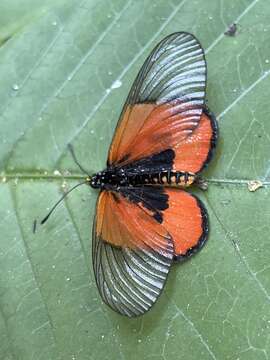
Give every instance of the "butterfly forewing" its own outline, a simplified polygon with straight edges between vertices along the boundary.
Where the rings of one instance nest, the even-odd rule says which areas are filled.
[[[185,33],[175,33],[166,38],[153,50],[140,71],[132,87],[124,107],[110,148],[108,160],[109,165],[138,160],[142,155],[146,156],[154,152],[159,152],[168,148],[175,148],[190,135],[198,125],[202,114],[204,103],[206,80],[206,64],[202,47],[193,35]]]
[[[173,242],[167,230],[153,218],[153,210],[144,206],[143,202],[152,200],[145,200],[142,195],[137,194],[137,198],[130,201],[126,198],[127,194],[123,188],[123,195],[104,191],[100,194],[97,205],[97,215],[93,235],[93,266],[97,285],[101,296],[106,304],[116,311],[129,317],[141,315],[147,311],[155,302],[163,289],[174,254]]]

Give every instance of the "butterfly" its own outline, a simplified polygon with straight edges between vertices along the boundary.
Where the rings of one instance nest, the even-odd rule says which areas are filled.
[[[170,268],[174,262],[185,260],[200,250],[207,240],[209,227],[207,212],[201,201],[183,189],[194,183],[197,177],[210,161],[217,142],[218,132],[217,123],[214,116],[205,105],[206,75],[206,62],[203,49],[198,40],[191,33],[179,32],[165,37],[152,51],[141,68],[132,86],[119,119],[109,151],[106,169],[92,176],[90,182],[91,187],[100,189],[93,229],[93,241],[92,252],[94,275],[99,292],[103,301],[118,313],[131,317],[141,315],[148,311],[157,300],[164,287]]]
[[[207,211],[199,199],[184,189],[195,183],[199,175],[211,160],[218,136],[218,129],[214,114],[205,106],[206,74],[206,62],[203,49],[198,40],[191,33],[177,32],[166,37],[153,49],[140,70],[131,88],[118,122],[109,151],[106,169],[88,177],[87,182],[92,188],[100,190],[96,206],[96,213],[93,228],[92,260],[96,284],[102,299],[112,309],[118,313],[130,317],[142,315],[150,309],[157,300],[163,289],[172,264],[189,258],[201,249],[208,238],[209,226]],[[60,200],[41,223],[46,221]]]

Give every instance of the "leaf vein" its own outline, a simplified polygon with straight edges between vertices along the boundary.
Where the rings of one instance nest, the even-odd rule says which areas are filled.
[[[177,305],[174,300],[174,304],[180,314],[189,325],[195,333],[197,337],[198,337],[202,344],[205,348],[213,360],[217,360],[216,356],[215,355],[210,348],[207,342],[204,338],[203,336],[198,330],[195,325],[192,321]]]
[[[219,120],[227,113],[240,101],[247,95],[259,84],[264,80],[267,78],[270,73],[270,70],[266,71],[265,71],[263,75],[259,77],[256,81],[241,93],[234,101],[217,116],[218,121]]]
[[[219,218],[214,208],[209,200],[207,196],[207,201],[213,213],[221,227],[226,237],[229,238],[242,263],[245,267],[247,272],[249,275],[254,281],[265,296],[268,301],[270,302],[270,296],[269,294],[263,285],[257,277],[255,272],[253,272],[249,265],[244,256],[242,256],[239,246],[232,237],[227,229],[223,223]]]
[[[39,284],[37,274],[31,261],[31,259],[28,246],[24,235],[22,227],[17,210],[16,203],[16,196],[14,191],[10,187],[11,198],[12,196],[14,210],[14,214],[17,220],[18,228],[19,229],[24,246],[25,250],[25,253],[29,261],[30,266],[31,270],[35,283],[40,295],[40,298],[43,304],[43,307],[46,313],[51,330],[52,334],[52,338],[54,342],[54,346],[56,349],[56,340],[53,323],[47,304],[44,298],[44,296]]]

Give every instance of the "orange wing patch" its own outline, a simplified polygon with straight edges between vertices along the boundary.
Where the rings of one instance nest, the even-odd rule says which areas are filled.
[[[101,193],[98,204],[97,210],[98,214],[96,226],[96,234],[108,243],[119,248],[142,249],[149,247],[154,251],[159,253],[167,251],[168,245],[168,239],[173,238],[175,258],[180,259],[185,258],[201,248],[207,239],[208,231],[208,220],[206,211],[199,199],[188,193],[179,189],[167,188],[163,190],[168,196],[168,208],[162,212],[163,216],[163,220],[162,224],[158,223],[153,217],[150,211],[146,209],[141,205],[132,203],[119,194],[106,191]]]
[[[97,207],[96,235],[101,238],[106,242],[117,247],[133,249],[141,249],[150,248],[154,251],[165,254],[168,250],[168,240],[170,237],[167,230],[153,218],[149,210],[145,209],[139,204],[135,204],[127,200],[122,196],[120,194],[107,191],[103,191],[100,195]]]
[[[175,157],[173,166],[173,170],[178,171],[198,173],[203,168],[213,147],[216,139],[216,125],[214,119],[203,112],[198,122],[198,118],[193,116],[193,112],[198,112],[198,109],[187,108],[186,105],[176,101],[160,105],[150,104],[138,104],[128,107],[118,128],[109,153],[109,164],[118,163],[122,166],[127,164],[163,151],[167,149],[172,149],[175,153]]]
[[[138,133],[143,126],[148,116],[157,105],[149,103],[150,104],[137,104],[133,106],[129,105],[126,108],[125,112],[121,115],[117,129],[116,129],[114,138],[113,138],[109,152],[108,159],[109,164],[113,164],[118,162],[125,157],[128,153],[131,144],[138,135]]]
[[[124,114],[121,122],[119,126],[116,130],[116,134],[113,140],[109,155],[109,163],[120,162],[122,166],[125,163],[134,161],[154,154],[170,148],[175,149],[185,140],[190,136],[198,124],[198,118],[193,119],[193,111],[198,112],[198,109],[187,108],[185,103],[181,104],[178,100],[172,102],[159,105],[155,104],[137,104],[132,106],[128,106]],[[128,159],[121,161],[127,157],[128,155]]]
[[[206,211],[200,201],[192,195],[184,191],[177,189],[166,189],[165,191],[169,197],[169,207],[163,213],[163,224],[171,235],[173,239],[176,259],[180,260],[185,258],[197,251],[202,247],[207,239],[208,231],[208,220]]]
[[[207,161],[209,155],[212,149],[215,145],[216,137],[216,128],[214,123],[209,116],[203,113],[200,120],[198,127],[194,130],[192,134],[183,141],[173,148],[175,152],[175,157],[174,161],[173,170],[183,170],[187,172],[191,172],[196,173],[201,171]]]

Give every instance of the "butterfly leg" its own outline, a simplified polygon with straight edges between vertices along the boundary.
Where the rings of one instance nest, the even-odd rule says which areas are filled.
[[[73,146],[69,143],[67,146],[69,151],[70,151],[72,157],[77,166],[81,169],[80,170],[90,177],[89,172],[86,170],[84,168],[79,162],[75,154],[75,152]]]

